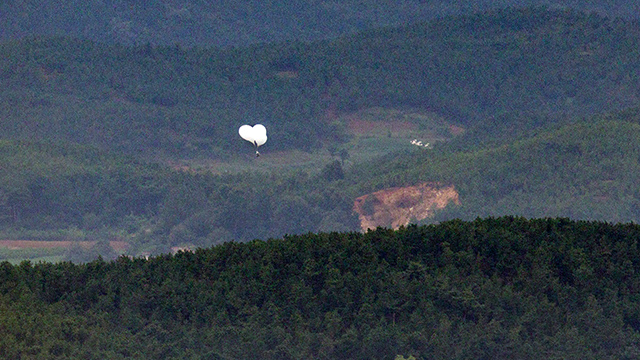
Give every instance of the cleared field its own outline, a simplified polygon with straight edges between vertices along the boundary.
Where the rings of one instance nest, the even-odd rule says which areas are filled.
[[[25,240],[0,240],[0,248],[5,248],[10,250],[33,249],[38,249],[67,248],[72,245],[79,245],[86,249],[96,244],[96,241],[47,241]],[[122,241],[110,241],[109,244],[118,253],[126,251],[130,245],[126,242]]]
[[[376,108],[369,108],[350,114],[339,116],[334,120],[341,124],[352,139],[340,147],[348,153],[347,167],[352,164],[370,160],[388,153],[409,149],[419,149],[411,142],[415,140],[425,144],[445,141],[465,131],[448,123],[435,114],[414,111],[410,109],[404,110]],[[300,170],[317,170],[334,160],[341,159],[336,155],[331,155],[327,149],[318,149],[312,152],[306,152],[298,150],[280,151],[270,151],[268,141],[259,158],[255,157],[254,152],[249,150],[225,161],[206,159],[195,159],[179,161],[169,164],[175,169],[184,171],[209,172],[220,174],[230,174],[248,171],[267,172],[284,172]]]
[[[23,261],[27,260],[34,263],[41,262],[56,262],[65,260],[67,258],[65,255],[71,246],[79,246],[87,250],[96,244],[96,241],[48,241],[26,240],[0,240],[0,261],[7,261],[13,264],[17,264]],[[129,247],[129,244],[123,241],[109,241],[110,245],[117,254],[124,254]]]

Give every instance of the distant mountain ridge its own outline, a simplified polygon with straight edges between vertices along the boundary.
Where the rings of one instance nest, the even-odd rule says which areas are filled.
[[[68,2],[28,0],[5,0],[0,5],[0,41],[34,35],[55,36],[66,36],[108,43],[169,45],[178,44],[185,46],[245,46],[250,44],[302,40],[306,41],[331,38],[364,30],[388,26],[397,26],[449,15],[466,14],[509,6],[517,7],[546,5],[553,8],[566,7],[587,11],[596,11],[604,15],[637,18],[640,13],[640,6],[635,1],[625,0],[583,2],[572,0],[478,0],[461,2],[449,0],[428,1],[410,0],[383,2],[372,0],[360,1],[264,0],[203,2],[192,0],[158,0],[152,1],[130,0]]]
[[[234,49],[192,48],[147,45],[121,46],[67,38],[32,37],[0,44],[0,133],[7,140],[0,150],[0,220],[4,231],[34,231],[34,238],[57,238],[66,234],[106,238],[114,234],[125,237],[139,250],[163,251],[172,246],[207,246],[233,239],[239,241],[318,231],[354,231],[361,228],[352,206],[357,198],[383,189],[435,182],[454,185],[461,203],[440,210],[423,222],[482,216],[518,215],[528,217],[558,216],[619,222],[640,221],[640,147],[640,81],[640,29],[636,22],[574,11],[531,8],[492,11],[394,28],[377,29],[330,41],[271,44]],[[324,159],[307,168],[269,169],[256,159],[237,134],[238,125],[259,122],[266,124],[270,135],[265,154],[289,153]],[[350,134],[347,129],[351,118],[389,125],[390,121],[433,134],[432,139],[450,138],[452,128],[465,128],[464,134],[427,148],[411,145],[407,138],[397,147],[391,130],[366,137]],[[236,161],[238,171],[219,176],[199,170],[176,171],[116,157],[101,158],[103,149],[166,160]],[[389,155],[364,163],[361,154],[375,148]]]
[[[66,38],[31,38],[3,43],[0,49],[0,100],[0,131],[5,137],[79,142],[134,153],[221,157],[241,149],[235,140],[237,127],[248,122],[263,122],[269,130],[269,147],[276,150],[299,149],[307,151],[344,140],[344,132],[329,114],[344,114],[375,106],[389,108],[416,108],[437,114],[458,125],[488,130],[491,118],[499,125],[508,122],[510,113],[552,114],[552,118],[538,117],[539,126],[559,116],[587,116],[637,105],[640,94],[640,27],[634,22],[578,12],[540,9],[504,10],[438,20],[403,27],[372,30],[336,40],[307,43],[297,42],[226,50],[144,45],[127,47]]]

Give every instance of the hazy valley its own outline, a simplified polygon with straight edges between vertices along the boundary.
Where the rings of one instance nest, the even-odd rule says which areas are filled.
[[[569,10],[573,2],[545,2],[549,6],[501,9],[498,2],[470,2],[466,5],[404,1],[394,4],[316,2],[288,17],[278,2],[248,2],[246,8],[190,2],[117,2],[111,8],[96,0],[57,8],[48,2],[14,1],[0,5],[0,261],[0,328],[9,332],[0,339],[0,353],[14,358],[373,359],[510,359],[515,358],[636,359],[640,340],[638,229],[640,206],[640,31],[635,2],[598,2]],[[269,135],[257,158],[254,147],[238,135],[240,125],[263,123]]]

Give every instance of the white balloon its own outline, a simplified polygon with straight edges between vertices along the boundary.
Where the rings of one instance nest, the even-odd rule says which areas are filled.
[[[267,142],[267,133],[266,129],[263,125],[259,124],[255,124],[253,128],[254,136],[254,140],[257,146],[260,146]]]
[[[257,124],[253,126],[247,125],[243,125],[238,129],[239,134],[243,139],[252,143],[256,145],[256,146],[260,146],[267,142],[267,138],[266,129],[262,124]]]
[[[240,127],[238,131],[240,136],[245,140],[251,142],[253,142],[253,128],[249,125],[244,125]]]

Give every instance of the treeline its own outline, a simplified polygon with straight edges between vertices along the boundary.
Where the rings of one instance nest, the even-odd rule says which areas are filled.
[[[486,216],[519,215],[530,217],[557,216],[618,222],[639,221],[640,193],[636,190],[640,141],[637,108],[598,117],[585,116],[593,112],[635,104],[638,92],[638,27],[632,22],[561,10],[513,9],[374,31],[334,41],[270,45],[228,50],[146,46],[133,47],[111,46],[78,40],[30,38],[0,45],[0,64],[0,131],[7,138],[34,139],[0,142],[0,223],[4,237],[51,239],[71,234],[103,240],[117,237],[136,244],[135,250],[166,252],[173,245],[209,246],[228,240],[244,241],[310,232],[359,230],[352,208],[354,198],[387,187],[437,181],[457,187],[463,206],[446,209],[429,221]],[[374,106],[410,106],[444,113],[466,126],[468,132],[448,144],[389,156],[369,164],[331,162],[313,171],[275,174],[264,173],[221,176],[180,172],[117,155],[105,155],[104,149],[134,152],[163,159],[195,156],[224,157],[246,145],[237,137],[237,125],[262,121],[269,129],[268,150],[328,148],[346,139],[345,130],[329,115]],[[67,145],[71,142],[89,144],[96,147]],[[479,96],[493,85],[495,91]]]
[[[172,45],[178,43],[184,46],[245,46],[250,44],[299,40],[313,40],[331,38],[367,29],[389,26],[394,26],[446,16],[482,11],[505,6],[503,1],[470,1],[462,3],[449,0],[439,0],[427,2],[415,0],[405,0],[381,3],[377,1],[311,1],[307,0],[279,1],[275,0],[267,1],[248,0],[242,3],[228,2],[213,3],[194,1],[177,2],[173,1],[143,4],[134,1],[116,0],[107,5],[99,0],[60,4],[54,1],[8,0],[0,3],[0,41],[33,35],[62,35],[108,43]],[[573,0],[518,0],[508,2],[509,6],[545,5],[555,7],[571,7],[578,10],[599,12],[605,15],[638,18],[637,4],[630,0],[581,2]]]
[[[168,252],[171,246],[184,245],[207,247],[220,242],[232,240],[241,241],[320,231],[348,231],[358,229],[357,217],[352,214],[352,196],[344,185],[344,172],[340,163],[336,161],[313,173],[301,172],[280,174],[250,173],[222,176],[177,171],[161,166],[83,146],[56,145],[22,141],[5,141],[0,143],[0,224],[4,238],[59,240],[111,240],[115,238],[133,243],[132,253],[141,251]]]
[[[3,118],[0,129],[5,138],[55,139],[156,156],[224,157],[238,150],[236,129],[243,123],[264,123],[270,131],[270,149],[314,149],[345,140],[344,130],[334,122],[334,115],[376,106],[391,108],[416,108],[441,114],[453,122],[471,128],[487,117],[524,111],[551,116],[550,121],[563,114],[588,115],[635,105],[639,94],[640,30],[636,22],[571,11],[530,8],[502,10],[458,17],[451,17],[403,27],[378,29],[330,41],[277,43],[230,49],[143,45],[127,47],[66,38],[30,37],[0,44],[0,114]]]
[[[170,247],[179,245],[206,247],[229,240],[244,241],[310,232],[355,231],[361,227],[352,206],[356,197],[385,188],[414,185],[421,182],[438,182],[454,185],[460,195],[461,205],[452,205],[422,222],[435,222],[457,218],[471,220],[477,217],[512,215],[531,217],[550,216],[616,222],[637,222],[640,217],[640,193],[637,189],[640,171],[640,119],[637,109],[537,130],[537,134],[509,141],[486,135],[488,144],[475,146],[477,137],[472,134],[432,148],[396,153],[369,163],[344,167],[338,160],[316,170],[277,173],[247,172],[231,175],[218,175],[177,171],[89,148],[22,142],[5,142],[0,145],[0,222],[5,238],[96,240],[120,239],[133,243],[132,251],[168,252]]]
[[[501,130],[510,125],[497,123],[491,131],[459,137],[435,149],[406,154],[401,157],[393,156],[354,169],[349,175],[364,180],[356,185],[355,193],[366,193],[389,187],[412,185],[424,181],[435,181],[454,184],[460,195],[461,205],[445,209],[425,221],[434,222],[456,218],[471,220],[477,217],[516,215],[528,217],[568,217],[573,219],[600,220],[615,222],[637,222],[640,217],[640,195],[636,186],[640,169],[640,119],[636,108],[624,112],[557,124],[552,126],[523,132],[520,138],[506,140]]]
[[[640,229],[637,225],[579,221],[557,218],[528,220],[519,216],[447,222],[428,226],[411,226],[395,231],[379,229],[365,233],[318,233],[245,243],[227,243],[212,248],[145,259],[123,257],[111,262],[97,260],[83,265],[38,263],[0,264],[1,351],[8,359],[33,357],[107,359],[139,358],[290,359],[393,359],[396,355],[413,356],[418,359],[522,359],[551,358],[580,359],[632,359],[640,356],[640,304],[636,295],[640,287],[640,261],[638,245]]]
[[[60,145],[23,141],[1,141],[0,146],[0,220],[4,228],[31,230],[54,230],[74,227],[87,230],[99,230],[105,228],[125,228],[136,225],[134,220],[144,217],[149,218],[157,213],[167,187],[170,171],[162,166],[144,163],[132,158],[108,153],[94,148],[83,146]]]

